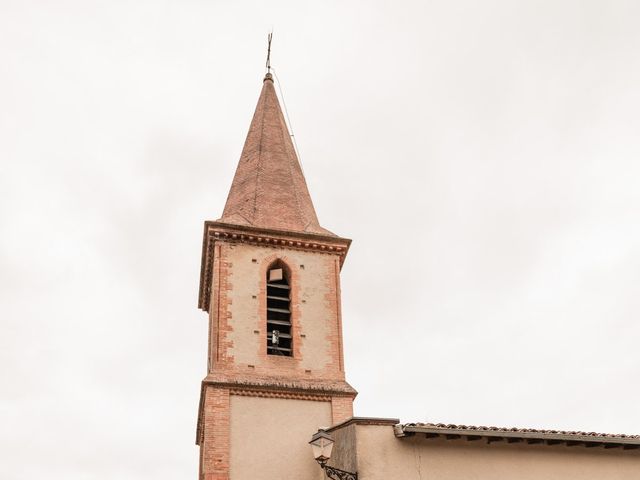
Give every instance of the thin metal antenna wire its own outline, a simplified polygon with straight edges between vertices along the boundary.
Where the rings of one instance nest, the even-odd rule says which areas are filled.
[[[270,67],[277,82],[278,88],[283,105],[287,122],[291,133],[290,134],[294,148],[298,157],[303,174],[304,174],[304,170],[303,165],[302,158],[299,151],[291,122],[289,116],[288,111],[283,93],[281,86],[281,83],[274,67],[272,66]]]

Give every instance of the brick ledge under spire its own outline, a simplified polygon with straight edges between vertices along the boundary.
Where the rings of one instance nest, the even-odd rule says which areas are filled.
[[[209,311],[210,301],[210,287],[212,283],[214,250],[215,242],[221,242],[240,243],[258,245],[274,248],[284,248],[304,250],[327,254],[338,255],[342,267],[351,243],[350,239],[333,236],[302,232],[291,232],[269,229],[264,229],[225,223],[217,221],[206,221],[204,226],[201,265],[198,307],[205,311]]]

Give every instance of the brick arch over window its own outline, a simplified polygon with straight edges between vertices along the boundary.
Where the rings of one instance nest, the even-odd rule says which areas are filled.
[[[293,347],[291,313],[291,272],[289,268],[281,259],[277,259],[268,266],[266,273],[266,306],[267,340],[267,354],[282,356],[293,356]]]

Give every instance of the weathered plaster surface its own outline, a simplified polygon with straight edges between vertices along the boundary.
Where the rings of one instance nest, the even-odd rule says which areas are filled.
[[[312,455],[311,448],[308,444],[312,433],[319,428],[331,424],[331,402],[323,402],[270,398],[261,398],[231,395],[230,433],[230,478],[237,480],[256,480],[291,479],[318,480],[322,479],[322,472]]]
[[[457,480],[462,478],[478,480],[621,480],[640,479],[640,450],[609,449],[559,445],[536,445],[497,443],[488,444],[482,440],[471,442],[464,440],[427,439],[420,435],[400,439],[395,437],[392,426],[378,426],[356,425],[356,440],[359,480],[379,480],[393,478],[408,480]]]

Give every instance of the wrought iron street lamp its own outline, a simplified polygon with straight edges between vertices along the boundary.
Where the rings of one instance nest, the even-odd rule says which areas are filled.
[[[357,473],[352,473],[333,467],[326,465],[331,456],[334,443],[332,436],[327,432],[321,429],[312,437],[309,443],[312,447],[314,457],[324,471],[327,477],[334,480],[357,480],[358,478]]]

